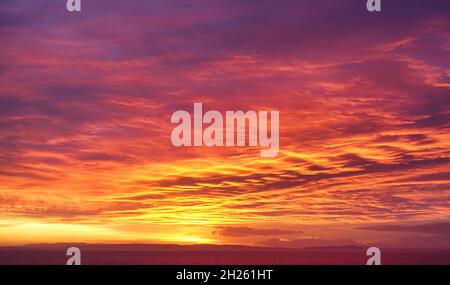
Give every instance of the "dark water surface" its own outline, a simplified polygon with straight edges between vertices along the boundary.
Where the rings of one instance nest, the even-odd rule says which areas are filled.
[[[82,253],[81,264],[104,265],[229,265],[289,265],[346,264],[365,264],[368,258],[363,249],[345,250],[313,250],[253,251],[204,251],[177,250],[165,251],[133,250],[99,250],[91,249],[85,250],[81,247]],[[68,258],[63,249],[33,249],[11,248],[0,248],[0,264],[47,265],[63,265]],[[382,264],[450,264],[450,250],[420,249],[422,250],[388,249],[382,251]]]

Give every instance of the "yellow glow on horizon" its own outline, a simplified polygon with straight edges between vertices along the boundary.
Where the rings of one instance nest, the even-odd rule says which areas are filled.
[[[216,240],[208,238],[192,236],[180,236],[182,237],[177,237],[172,240],[175,242],[177,242],[185,244],[209,244],[217,242]]]
[[[125,237],[119,232],[102,226],[60,223],[48,223],[32,221],[1,221],[2,226],[0,228],[0,244],[14,245],[23,244],[46,243],[86,242],[95,242],[101,240],[110,240],[113,236],[116,240],[117,238]]]

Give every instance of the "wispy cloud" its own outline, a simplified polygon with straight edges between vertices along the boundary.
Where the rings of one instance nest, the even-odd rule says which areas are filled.
[[[114,1],[106,6],[95,1],[86,1],[84,11],[75,15],[68,14],[53,1],[24,1],[3,1],[0,5],[0,158],[0,221],[30,226],[34,223],[65,223],[89,225],[89,229],[111,230],[110,240],[178,242],[183,241],[262,243],[261,235],[281,236],[294,234],[289,240],[272,240],[269,244],[328,244],[328,240],[364,242],[371,239],[353,225],[403,222],[402,229],[377,233],[397,237],[416,221],[447,219],[449,215],[450,115],[448,50],[449,38],[448,1],[408,1],[409,5],[393,0],[378,17],[369,16],[358,1],[260,1],[256,3],[239,1],[132,1]],[[280,110],[280,153],[276,159],[258,159],[259,149],[245,148],[173,148],[170,142],[170,115],[179,108],[191,111],[193,102],[202,102],[207,110]],[[303,230],[305,237],[295,237],[292,225],[313,225],[327,229],[330,225],[353,224],[340,231]],[[25,231],[3,226],[1,242],[13,242]],[[48,230],[48,240],[66,239]],[[434,228],[422,228],[431,233]]]

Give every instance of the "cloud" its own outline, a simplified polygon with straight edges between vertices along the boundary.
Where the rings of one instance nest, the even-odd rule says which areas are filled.
[[[301,239],[288,240],[276,239],[270,239],[266,241],[261,243],[266,246],[274,247],[289,248],[298,248],[321,247],[347,247],[362,246],[361,244],[354,241],[350,239],[330,240],[310,238],[305,238]]]
[[[86,1],[80,14],[73,18],[55,1],[35,1],[18,0],[0,2],[0,139],[1,193],[0,214],[7,218],[98,223],[108,226],[119,220],[132,224],[150,220],[158,224],[208,224],[217,229],[215,237],[259,239],[266,235],[287,236],[301,233],[285,226],[302,220],[317,224],[373,221],[381,223],[438,219],[449,210],[449,165],[449,64],[443,59],[448,53],[448,0],[389,1],[380,15],[371,17],[359,0],[318,2],[290,0],[276,1],[142,1],[112,1],[106,6],[96,1]],[[203,102],[206,108],[218,110],[280,110],[281,132],[279,156],[269,161],[257,159],[259,148],[174,148],[170,143],[170,114],[180,109],[191,110],[193,102]],[[332,244],[333,238],[319,235],[319,239],[279,240],[272,243],[297,245]],[[281,225],[279,229],[246,226],[268,218]],[[188,226],[179,226],[177,230],[189,232]],[[235,226],[219,228],[225,224]]]
[[[376,225],[372,226],[360,227],[358,229],[377,231],[394,232],[405,232],[418,233],[433,234],[446,235],[450,235],[450,222],[435,222],[437,223],[432,223],[413,225]]]
[[[277,236],[292,235],[301,234],[303,231],[295,230],[271,229],[251,228],[249,227],[222,227],[217,230],[213,233],[224,236],[233,237],[237,237],[260,236]]]

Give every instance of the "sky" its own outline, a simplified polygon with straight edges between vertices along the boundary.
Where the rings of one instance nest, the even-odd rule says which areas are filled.
[[[238,244],[243,245],[293,247],[362,245],[389,247],[450,248],[450,2],[446,0],[383,1],[383,12],[369,14],[364,0],[276,1],[218,0],[82,1],[82,12],[66,12],[66,0],[1,0],[0,9],[0,245],[67,242],[118,243]],[[180,109],[192,113],[194,102],[202,102],[204,110],[276,110],[280,112],[280,150],[275,158],[260,158],[260,147],[173,147],[170,137],[172,131],[171,114]]]

